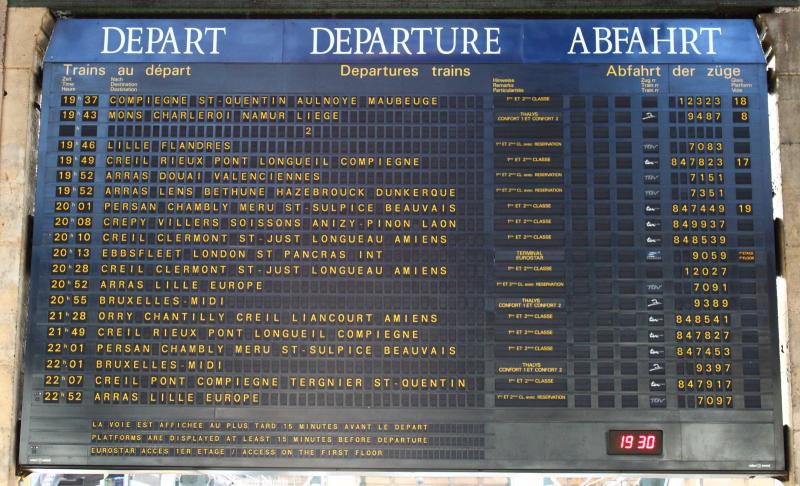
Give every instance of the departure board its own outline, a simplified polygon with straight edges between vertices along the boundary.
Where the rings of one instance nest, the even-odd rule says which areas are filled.
[[[59,20],[45,57],[19,462],[24,468],[228,468],[479,471],[671,471],[774,474],[784,470],[766,73],[755,27],[746,20],[129,20]]]

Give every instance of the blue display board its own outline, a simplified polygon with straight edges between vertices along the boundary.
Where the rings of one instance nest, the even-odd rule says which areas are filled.
[[[646,471],[776,474],[784,470],[765,65],[753,24],[743,20],[94,20],[59,21],[45,59],[20,460],[24,467],[349,469],[353,470]]]

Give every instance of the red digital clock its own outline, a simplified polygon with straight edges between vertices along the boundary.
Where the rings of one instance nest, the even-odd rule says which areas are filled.
[[[661,455],[663,450],[663,431],[659,430],[610,430],[608,433],[607,454],[612,455]]]

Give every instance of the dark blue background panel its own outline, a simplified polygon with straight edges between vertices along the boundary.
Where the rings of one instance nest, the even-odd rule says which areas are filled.
[[[245,62],[264,63],[297,62],[311,63],[342,62],[375,63],[410,62],[533,63],[655,62],[763,63],[764,59],[752,21],[679,19],[671,20],[433,20],[152,20],[69,19],[60,21],[45,58],[49,61],[70,62]]]
[[[621,21],[313,20],[247,21],[201,20],[69,20],[58,23],[45,62],[19,461],[25,468],[242,468],[384,470],[682,472],[766,475],[784,470],[765,65],[750,21],[666,20]]]

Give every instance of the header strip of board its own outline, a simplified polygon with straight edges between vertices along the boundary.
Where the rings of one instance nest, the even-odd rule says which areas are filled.
[[[78,19],[59,21],[46,55],[48,62],[140,62],[321,63],[440,63],[459,62],[482,63],[584,63],[611,62],[648,63],[764,63],[764,58],[754,25],[750,20],[544,20],[290,20],[141,20]]]

